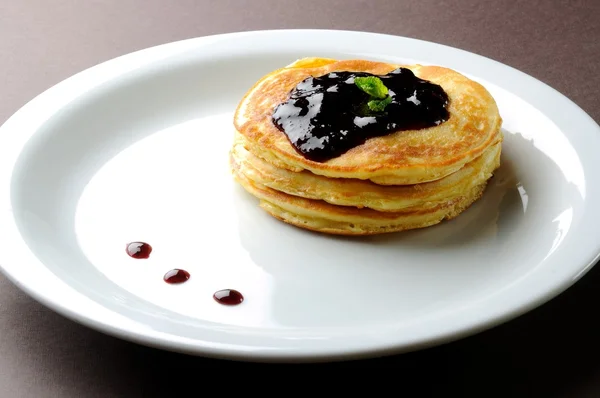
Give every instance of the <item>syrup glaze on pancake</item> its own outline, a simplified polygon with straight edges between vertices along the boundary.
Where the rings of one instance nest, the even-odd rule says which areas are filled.
[[[293,171],[307,170],[328,177],[367,179],[379,184],[388,185],[415,184],[439,179],[456,171],[483,153],[487,147],[497,142],[501,120],[495,101],[484,87],[453,70],[441,67],[413,65],[407,66],[360,60],[339,61],[322,59],[303,59],[287,67],[272,72],[260,79],[245,95],[235,112],[234,123],[236,130],[248,140],[248,150],[276,166]],[[323,76],[332,72],[364,72],[376,75],[384,75],[400,67],[410,69],[418,78],[429,81],[442,87],[449,97],[448,111],[450,116],[447,121],[436,126],[414,130],[397,131],[387,135],[372,138],[332,159],[322,162],[307,159],[292,146],[289,140],[273,122],[273,111],[277,105],[285,101],[298,83],[311,76]]]
[[[391,133],[395,131],[412,129],[413,130],[439,125],[448,119],[449,115],[447,110],[448,96],[441,87],[416,77],[410,69],[398,68],[385,75],[375,75],[363,72],[332,72],[322,76],[310,76],[300,82],[291,92],[288,99],[276,106],[273,115],[273,122],[288,138],[293,147],[307,159],[322,162],[338,156],[350,149],[364,143],[366,139]],[[384,85],[384,92],[374,100],[372,96],[355,84],[357,78],[378,78]]]

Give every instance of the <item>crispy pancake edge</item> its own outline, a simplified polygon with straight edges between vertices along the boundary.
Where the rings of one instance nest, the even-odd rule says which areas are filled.
[[[425,228],[434,226],[445,221],[449,221],[457,217],[465,211],[478,200],[480,199],[485,190],[485,183],[474,188],[470,195],[462,198],[454,203],[453,207],[445,213],[441,211],[434,216],[430,215],[423,216],[420,221],[414,220],[412,224],[392,224],[385,226],[374,226],[369,224],[334,222],[324,219],[314,218],[298,215],[284,209],[268,201],[261,201],[260,207],[272,216],[279,220],[296,227],[316,232],[334,235],[359,236],[377,235]]]
[[[482,196],[488,181],[474,187],[462,197],[455,198],[432,208],[417,210],[394,212],[380,212],[370,209],[359,209],[351,207],[333,205],[322,201],[307,199],[286,194],[255,183],[246,178],[237,168],[236,164],[232,161],[232,173],[237,182],[250,194],[259,200],[259,206],[272,216],[280,220],[298,227],[324,233],[344,235],[372,235],[428,227],[456,217]]]
[[[473,187],[489,179],[500,164],[501,143],[490,147],[479,157],[466,165],[458,171],[437,181],[414,185],[396,186],[383,186],[367,181],[352,179],[340,179],[328,178],[314,174],[308,171],[295,172],[275,167],[244,149],[243,141],[235,143],[231,151],[232,162],[237,163],[235,167],[249,179],[259,184],[284,193],[309,199],[322,200],[331,204],[343,206],[365,207],[380,211],[396,211],[414,208],[433,207],[440,203],[462,195]]]

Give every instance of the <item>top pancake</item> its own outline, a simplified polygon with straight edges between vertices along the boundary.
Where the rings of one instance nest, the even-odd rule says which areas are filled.
[[[261,78],[243,97],[236,110],[234,117],[234,125],[237,131],[247,139],[248,150],[278,167],[296,171],[307,170],[327,177],[350,178],[369,180],[381,185],[394,185],[415,184],[439,179],[452,173],[479,156],[490,146],[501,140],[500,128],[502,121],[495,101],[484,87],[453,70],[437,66],[401,65],[363,60],[335,60],[319,58],[305,58],[283,68],[274,71]],[[324,162],[311,161],[296,151],[287,138],[272,122],[273,109],[280,103],[286,100],[291,90],[300,82],[310,76],[319,76],[338,71],[366,72],[378,75],[386,74],[400,67],[411,69],[416,76],[441,86],[449,96],[449,120],[437,126],[418,130],[398,131],[385,136],[370,138],[363,144],[353,148],[340,156]]]

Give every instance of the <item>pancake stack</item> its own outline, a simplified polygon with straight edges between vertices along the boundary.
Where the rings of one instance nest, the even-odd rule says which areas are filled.
[[[483,86],[450,69],[436,66],[400,65],[362,60],[336,60],[317,58],[306,58],[270,73],[258,81],[241,100],[234,115],[234,142],[230,152],[230,164],[234,179],[259,201],[261,208],[278,219],[301,228],[330,234],[349,235],[371,235],[427,227],[456,217],[482,196],[488,181],[499,166],[502,141],[501,120],[495,100]],[[400,130],[368,139],[339,155],[324,161],[313,160],[299,152],[273,121],[273,113],[277,106],[288,99],[292,90],[306,78],[340,72],[364,72],[375,75],[384,75],[400,67],[408,69],[419,78],[441,86],[447,95],[447,121],[425,128]]]

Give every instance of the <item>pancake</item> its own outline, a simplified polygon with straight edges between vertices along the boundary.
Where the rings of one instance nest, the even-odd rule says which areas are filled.
[[[237,132],[245,138],[250,152],[277,167],[297,172],[305,170],[324,177],[368,180],[381,185],[409,185],[438,180],[455,172],[482,155],[489,146],[501,141],[500,127],[502,122],[496,103],[488,91],[481,85],[450,69],[438,66],[400,65],[362,60],[336,60],[317,58],[306,58],[288,66],[269,73],[258,81],[243,97],[234,114],[234,125]],[[437,126],[415,130],[396,131],[388,135],[372,138],[337,157],[321,162],[310,160],[295,150],[284,133],[277,128],[272,121],[273,110],[280,103],[286,100],[290,91],[305,78],[340,71],[365,72],[382,75],[400,67],[408,68],[418,77],[439,85],[448,93],[450,118]]]
[[[323,201],[304,198],[283,193],[254,182],[241,173],[232,156],[231,159],[233,175],[237,182],[248,192],[259,199],[261,208],[277,219],[287,223],[301,228],[323,233],[339,235],[370,235],[388,233],[420,228],[425,228],[456,217],[474,202],[481,197],[486,185],[487,181],[473,187],[462,195],[453,199],[422,210],[411,210],[395,212],[380,212],[372,209],[333,205]]]
[[[231,155],[238,171],[256,184],[292,195],[309,199],[322,200],[331,204],[361,208],[365,207],[380,211],[396,211],[414,208],[421,209],[435,206],[461,196],[490,178],[494,170],[499,166],[501,150],[501,142],[486,149],[480,157],[470,162],[456,172],[437,181],[411,185],[397,186],[382,186],[369,181],[355,179],[327,178],[307,171],[295,172],[276,167],[248,151],[245,147],[246,139],[236,134],[236,141],[231,151]]]
[[[235,180],[249,193],[258,199],[260,207],[273,217],[298,227],[324,233],[344,235],[371,235],[428,227],[456,217],[482,196],[488,181],[500,164],[503,136],[500,129],[502,121],[495,101],[484,87],[453,70],[437,66],[401,65],[361,60],[342,61],[320,58],[305,58],[264,76],[243,97],[234,114],[234,142],[229,154],[231,170]]]

